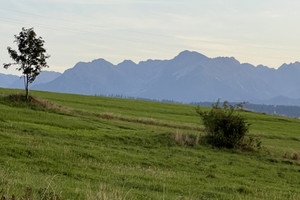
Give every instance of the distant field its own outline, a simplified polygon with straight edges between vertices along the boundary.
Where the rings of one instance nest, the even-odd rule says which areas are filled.
[[[261,138],[263,147],[259,152],[244,152],[214,148],[202,142],[200,137],[204,135],[202,123],[193,106],[133,100],[31,91],[32,95],[44,102],[44,106],[29,106],[25,104],[13,103],[6,97],[10,94],[22,93],[22,90],[0,89],[0,196],[33,199],[159,199],[164,200],[183,199],[187,200],[198,199],[290,199],[295,200],[300,198],[300,120],[296,119],[272,116],[247,112],[242,113],[251,124],[250,135]],[[199,144],[192,146],[179,145],[174,139],[176,135],[191,135],[200,136]]]

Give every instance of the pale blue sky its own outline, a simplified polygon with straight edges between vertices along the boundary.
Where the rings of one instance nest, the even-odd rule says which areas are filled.
[[[226,56],[232,56],[242,62],[246,62],[255,65],[261,64],[276,68],[285,63],[300,61],[300,1],[296,0],[181,0],[36,0],[0,0],[0,64],[11,62],[6,50],[7,46],[15,47],[13,35],[18,34],[22,27],[34,27],[38,36],[42,36],[45,41],[45,46],[51,57],[48,62],[51,70],[62,72],[80,61],[89,61],[99,58],[103,58],[115,64],[121,63],[125,58],[137,62],[148,59],[171,59],[183,50],[190,50],[197,51],[209,57]],[[16,73],[14,69],[6,70],[0,67],[0,73]]]

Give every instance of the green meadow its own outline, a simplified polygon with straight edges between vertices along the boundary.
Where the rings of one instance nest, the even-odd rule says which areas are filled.
[[[38,103],[29,104],[12,100],[7,97],[11,94],[23,93],[23,90],[0,89],[0,199],[104,199],[140,200],[155,199],[167,200],[250,199],[293,199],[300,199],[300,119],[281,117],[240,111],[251,125],[249,135],[260,139],[263,145],[259,151],[246,151],[219,149],[211,146],[204,141],[204,127],[193,106],[134,100],[32,91],[31,95],[38,99]]]

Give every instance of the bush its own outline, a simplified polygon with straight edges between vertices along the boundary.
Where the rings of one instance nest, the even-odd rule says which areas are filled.
[[[200,107],[197,107],[197,112],[200,116],[202,118],[209,141],[213,145],[218,147],[235,148],[244,147],[244,138],[249,129],[249,125],[244,118],[237,113],[237,109],[231,105],[230,105],[225,101],[223,105],[223,108],[219,107],[219,101],[215,104],[213,104],[212,109],[208,112],[204,112],[200,110]]]

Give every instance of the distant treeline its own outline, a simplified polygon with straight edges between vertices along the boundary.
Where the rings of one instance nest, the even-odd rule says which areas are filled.
[[[300,108],[299,106],[295,106],[277,105],[270,105],[258,104],[244,103],[246,104],[242,104],[243,108],[243,109],[251,111],[256,112],[274,115],[286,116],[291,117],[295,117],[300,118]],[[199,102],[195,103],[190,103],[193,105],[197,105],[207,107],[211,107],[213,103],[214,102]],[[230,103],[233,105],[237,105],[239,103]]]
[[[264,105],[250,104],[246,104],[244,107],[244,108],[257,112],[265,113],[269,114],[280,115],[284,116],[295,117],[300,118],[300,107],[298,106],[294,106],[276,105]]]
[[[267,114],[284,116],[291,117],[295,117],[300,118],[300,107],[298,106],[278,105],[274,105],[254,104],[249,103],[245,102],[247,103],[229,103],[232,105],[238,105],[238,104],[243,106],[243,109],[255,112],[263,113]],[[135,97],[120,95],[114,95],[110,94],[112,95],[94,95],[97,96],[103,96],[116,98],[129,99],[160,102],[168,103],[183,104],[187,104],[187,103],[164,99],[160,100],[147,98]],[[205,107],[211,107],[215,102],[193,102],[188,104],[193,105],[197,105]],[[219,105],[222,105],[222,101],[221,104]]]

